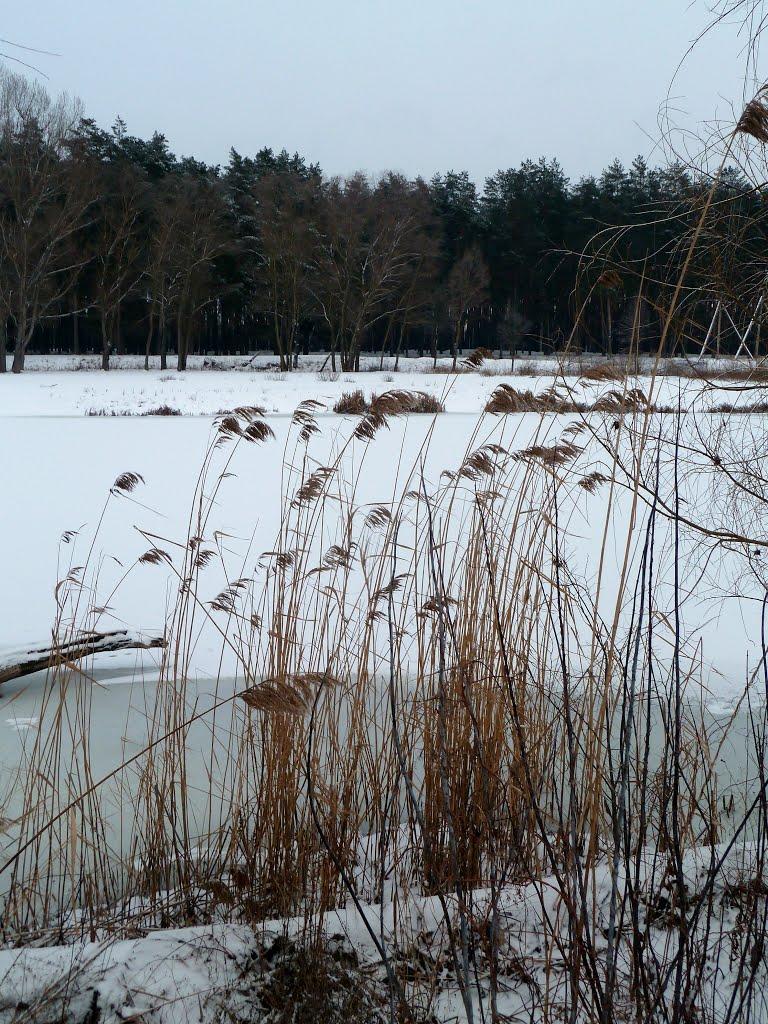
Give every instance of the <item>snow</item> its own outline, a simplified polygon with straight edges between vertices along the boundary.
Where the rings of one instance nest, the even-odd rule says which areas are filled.
[[[499,382],[494,363],[494,376],[467,374],[454,377],[444,373],[425,372],[427,361],[406,361],[401,372],[373,370],[352,374],[320,370],[321,361],[310,371],[280,372],[271,359],[249,368],[248,360],[238,359],[239,370],[201,372],[199,358],[184,372],[139,369],[136,360],[119,360],[118,367],[106,373],[94,367],[73,372],[49,369],[53,362],[40,358],[37,369],[34,362],[21,376],[0,375],[0,416],[147,415],[164,405],[184,415],[213,416],[241,405],[259,405],[269,414],[291,415],[299,402],[309,397],[324,403],[329,413],[342,394],[360,388],[367,396],[394,388],[424,391],[447,402],[448,411],[477,413]],[[536,377],[525,384],[536,386]],[[69,359],[63,365],[73,365]]]
[[[17,379],[0,376],[0,416],[143,416],[165,406],[183,415],[211,417],[239,406],[254,405],[262,407],[269,415],[291,415],[300,401],[311,398],[322,402],[329,414],[343,393],[360,389],[367,396],[396,388],[423,391],[445,402],[447,411],[478,414],[502,378],[466,374],[454,379],[445,374],[371,372],[359,375],[292,372],[283,374],[276,372],[185,373],[132,370],[114,370],[106,374],[98,370],[67,374],[44,371],[22,375]],[[521,388],[538,388],[539,378],[514,378]]]
[[[0,952],[0,1022],[24,1020],[24,1010],[30,1010],[29,1020],[36,1020],[37,1003],[55,1012],[65,1006],[66,1019],[83,1022],[94,1005],[94,992],[101,1017],[93,1017],[105,1024],[141,1019],[146,1012],[159,1022],[188,1022],[192,1013],[211,1001],[211,990],[226,992],[233,980],[233,958],[244,954],[248,944],[253,944],[253,936],[247,928],[216,926],[153,932],[142,939],[118,942],[97,942],[65,947]]]

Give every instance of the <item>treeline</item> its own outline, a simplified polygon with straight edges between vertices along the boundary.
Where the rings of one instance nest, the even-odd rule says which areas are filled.
[[[488,178],[481,192],[464,172],[448,171],[427,181],[390,173],[373,182],[363,174],[327,179],[317,164],[266,148],[249,158],[233,150],[224,168],[174,156],[159,132],[146,141],[130,135],[122,120],[105,132],[64,96],[53,101],[39,84],[5,71],[0,78],[0,326],[18,372],[28,351],[101,352],[105,370],[112,353],[160,354],[163,367],[172,352],[182,370],[190,353],[228,354],[272,347],[283,369],[291,369],[303,352],[327,351],[333,366],[354,370],[362,352],[454,354],[480,345],[507,354],[572,346],[608,354],[656,345],[669,288],[710,183],[678,166],[653,170],[639,156],[627,170],[617,160],[599,175],[570,183],[556,161],[529,161]],[[717,215],[703,235],[685,297],[688,311],[710,308],[715,294],[743,301],[745,275],[759,276],[765,240],[757,197],[733,171],[718,188]],[[698,343],[697,328],[681,322],[668,344]]]

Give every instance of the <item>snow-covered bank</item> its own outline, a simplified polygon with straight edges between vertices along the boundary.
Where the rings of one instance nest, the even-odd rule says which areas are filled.
[[[115,941],[106,937],[65,946],[0,950],[0,1024],[52,1024],[56,1022],[123,1024],[127,1020],[159,1024],[270,1024],[287,1019],[384,1023],[390,1020],[387,977],[380,950],[394,966],[406,1005],[439,1024],[467,1020],[451,954],[440,900],[410,892],[382,905],[345,906],[328,912],[319,923],[323,941],[314,944],[306,939],[306,918],[271,920],[254,928],[234,922],[155,930],[134,939]],[[469,999],[476,1021],[488,1013],[492,995],[501,1020],[554,1021],[572,1005],[574,1022],[585,1024],[594,1018],[568,991],[573,969],[573,939],[568,932],[556,877],[545,877],[536,882],[506,886],[495,899],[495,913],[502,937],[492,963],[482,933],[491,908],[490,890],[478,890],[466,896],[472,908],[474,961]],[[682,865],[691,900],[706,897],[709,914],[696,920],[689,942],[700,949],[701,969],[696,992],[697,1019],[718,1022],[749,998],[753,1022],[768,1021],[765,960],[745,966],[751,951],[744,935],[744,914],[757,867],[757,852],[748,846],[731,851],[721,846],[690,851]],[[641,925],[648,958],[661,979],[674,963],[680,937],[671,910],[655,904],[663,887],[663,868],[649,851],[639,874],[645,905]],[[607,863],[597,867],[585,927],[591,935],[593,964],[606,980],[613,883]],[[614,1019],[631,1019],[639,993],[632,993],[632,932],[627,931],[618,938]],[[449,895],[446,906],[456,928],[456,899]],[[277,984],[283,970],[292,978],[288,992]],[[707,872],[713,859],[720,866],[713,885]],[[673,1003],[672,983],[661,1003]],[[354,1001],[343,999],[352,990],[358,994]],[[368,929],[378,936],[378,949]]]
[[[430,359],[402,359],[398,371],[390,358],[380,370],[378,359],[365,359],[360,373],[330,372],[323,357],[305,357],[298,371],[280,372],[273,357],[222,357],[217,360],[218,370],[204,369],[205,358],[195,357],[186,372],[161,371],[156,363],[146,372],[137,357],[116,357],[113,370],[102,372],[93,357],[40,357],[29,357],[29,366],[22,375],[0,374],[0,417],[87,416],[144,416],[158,413],[209,417],[242,405],[257,405],[274,415],[290,415],[301,401],[311,399],[320,402],[329,414],[342,394],[359,389],[368,397],[394,388],[428,393],[445,404],[446,412],[479,415],[495,388],[504,381],[518,390],[540,392],[554,385],[589,403],[616,387],[639,388],[653,396],[655,403],[676,408],[679,402],[688,407],[694,400],[707,406],[734,401],[728,382],[711,390],[704,381],[662,373],[652,384],[650,360],[640,376],[630,376],[625,383],[582,380],[579,363],[568,364],[564,377],[553,360],[490,360],[473,372],[450,373],[451,360],[441,360],[436,373]],[[705,364],[712,374],[733,369],[733,364]]]
[[[355,374],[334,373],[323,371],[281,373],[275,370],[208,372],[143,371],[139,369],[115,370],[105,373],[93,369],[76,373],[49,371],[0,376],[0,417],[45,416],[147,416],[159,413],[211,417],[239,406],[253,405],[261,407],[270,415],[291,415],[299,402],[310,399],[320,402],[328,414],[343,394],[360,389],[367,398],[394,388],[424,392],[445,403],[447,412],[479,415],[496,386],[504,379],[512,379],[519,389],[542,390],[552,382],[551,378],[471,374],[449,375],[406,369],[397,373],[377,370]]]

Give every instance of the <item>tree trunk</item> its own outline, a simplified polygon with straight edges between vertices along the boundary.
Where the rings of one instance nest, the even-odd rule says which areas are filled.
[[[6,372],[7,366],[6,367],[7,344],[7,318],[1,315],[0,316],[0,372],[2,373]]]
[[[290,342],[291,360],[292,370],[298,370],[299,364],[299,351],[300,347],[297,343],[298,331],[298,323],[294,320],[291,330]]]
[[[613,341],[612,334],[613,330],[612,319],[612,306],[610,297],[607,298],[607,325],[606,348],[606,353],[609,357],[613,355]]]
[[[97,653],[118,651],[130,649],[144,649],[165,648],[166,640],[157,637],[145,640],[130,634],[126,629],[108,632],[90,632],[50,647],[42,646],[0,654],[0,684],[7,681],[88,657]]]
[[[285,358],[280,318],[277,312],[273,311],[273,322],[275,343],[276,353],[279,357],[279,369],[281,373],[285,370]]]
[[[181,316],[178,317],[177,324],[177,370],[182,371],[186,370],[186,344]]]
[[[72,315],[73,319],[72,340],[72,350],[74,355],[80,355],[79,325],[79,316],[78,312],[79,302],[77,291],[74,290],[72,300]]]
[[[380,358],[380,364],[379,369],[384,370],[384,358],[389,345],[389,341],[393,320],[394,319],[391,315],[388,319],[386,331],[382,342]]]
[[[101,319],[102,347],[101,367],[103,371],[109,371],[110,343],[110,335],[109,326],[106,314],[102,312]]]
[[[114,324],[114,336],[115,343],[114,348],[117,354],[124,354],[124,345],[122,333],[121,314],[121,303],[118,303],[115,315]]]
[[[351,372],[352,368],[350,364],[351,345],[342,338],[342,344],[340,348],[340,356],[341,372]]]
[[[194,316],[190,315],[188,324],[185,331],[183,317],[180,317],[177,326],[177,341],[178,345],[177,360],[177,369],[184,372],[187,368],[188,356],[192,347],[191,344],[193,338]]]
[[[161,308],[159,322],[160,359],[160,370],[167,370],[167,328],[165,318],[165,312],[164,305],[161,304]]]
[[[394,369],[397,373],[399,369],[399,363],[404,339],[406,331],[406,323],[404,320],[401,324],[398,342],[395,358]]]
[[[287,370],[291,371],[295,368],[294,349],[295,327],[294,321],[292,320],[290,325],[287,329],[286,336],[284,344],[285,346]]]
[[[12,373],[20,373],[24,370],[25,354],[25,349],[20,332],[18,332],[14,349],[14,355],[12,365]]]
[[[457,321],[456,328],[452,337],[451,356],[452,354],[452,370],[455,372],[457,368],[458,348],[460,334],[462,327],[462,318],[461,315]]]
[[[150,307],[148,317],[148,329],[145,347],[145,352],[144,369],[148,371],[153,335],[153,307],[151,304]]]

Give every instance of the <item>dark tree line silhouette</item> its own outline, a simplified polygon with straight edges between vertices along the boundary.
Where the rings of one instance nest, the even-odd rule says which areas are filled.
[[[556,160],[529,161],[489,177],[480,191],[465,172],[448,171],[427,181],[390,172],[373,181],[363,174],[329,178],[302,156],[265,148],[251,158],[232,150],[224,168],[173,155],[162,133],[143,140],[130,134],[120,118],[107,132],[64,96],[53,100],[39,84],[5,70],[0,77],[0,328],[15,371],[21,371],[27,351],[100,352],[106,370],[112,353],[159,354],[164,368],[171,352],[182,370],[190,353],[231,354],[271,348],[285,371],[299,364],[300,354],[324,350],[334,368],[356,369],[362,352],[452,354],[480,346],[506,354],[574,348],[611,354],[652,348],[687,238],[710,184],[705,175],[693,175],[681,164],[651,169],[640,156],[627,169],[616,160],[600,174],[570,182]],[[724,174],[686,289],[679,326],[669,336],[670,351],[698,343],[716,297],[747,308],[765,278],[763,199],[734,170]]]

